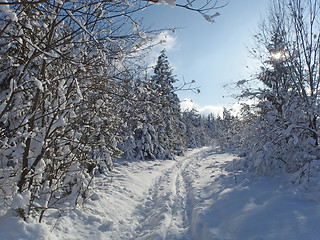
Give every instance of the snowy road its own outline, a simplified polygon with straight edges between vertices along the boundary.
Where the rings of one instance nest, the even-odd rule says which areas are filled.
[[[118,162],[113,173],[98,177],[95,181],[94,186],[95,192],[81,210],[75,209],[61,212],[59,216],[55,211],[47,212],[41,225],[31,220],[26,223],[20,219],[7,216],[0,217],[0,239],[41,239],[56,240],[60,239],[77,240],[85,239],[118,240],[136,239],[145,240],[241,240],[253,239],[258,240],[296,240],[301,239],[320,240],[320,191],[301,191],[301,186],[292,186],[285,177],[277,178],[261,178],[254,181],[247,179],[244,173],[234,170],[235,155],[228,153],[218,153],[212,148],[203,148],[188,151],[185,156],[171,160],[135,162]]]
[[[206,209],[211,200],[212,193],[221,190],[221,186],[217,183],[213,190],[212,185],[215,179],[229,178],[234,184],[234,173],[227,172],[224,166],[231,164],[235,156],[230,154],[216,154],[212,148],[203,148],[188,152],[185,156],[179,157],[175,160],[148,162],[151,166],[148,167],[150,176],[146,176],[152,179],[147,180],[143,169],[137,176],[130,176],[133,181],[129,180],[132,183],[136,182],[138,187],[134,186],[128,186],[124,188],[135,192],[134,197],[138,203],[135,208],[131,208],[130,215],[124,216],[121,221],[122,227],[116,231],[119,239],[209,239],[210,234],[206,228],[206,224],[201,221],[202,210]],[[146,190],[140,189],[140,181],[144,179]],[[129,163],[130,168],[133,164]]]
[[[188,159],[183,159],[185,161],[177,162],[171,167],[165,170],[162,175],[158,178],[156,180],[149,189],[148,192],[146,201],[138,207],[136,214],[139,215],[139,225],[135,231],[135,238],[148,239],[155,239],[159,238],[162,239],[171,238],[175,236],[183,234],[187,230],[188,224],[187,206],[186,199],[187,192],[186,183],[184,178],[186,167],[192,162]]]
[[[161,176],[157,178],[150,188],[149,188],[146,201],[138,207],[137,214],[140,214],[139,221],[140,225],[135,232],[135,238],[146,239],[182,239],[189,235],[189,229],[192,219],[192,197],[196,191],[192,186],[191,179],[198,178],[199,176],[196,170],[199,161],[203,160],[205,149],[194,152],[187,157],[178,157],[177,161],[170,168],[166,169],[162,172]],[[191,174],[193,177],[189,178]]]
[[[172,239],[210,239],[210,234],[202,217],[203,212],[211,202],[210,195],[220,189],[218,185],[212,190],[213,179],[227,177],[233,179],[231,173],[224,171],[224,165],[231,163],[235,156],[230,154],[216,154],[213,148],[203,148],[189,151],[182,157],[178,157],[174,160],[138,162],[119,162],[112,176],[96,182],[96,194],[92,196],[86,207],[87,211],[83,214],[77,211],[79,220],[74,213],[61,217],[53,232],[57,238],[68,236],[68,239],[84,239],[88,238],[103,239],[139,239],[143,240]],[[73,230],[67,227],[71,224],[69,217],[73,218]]]

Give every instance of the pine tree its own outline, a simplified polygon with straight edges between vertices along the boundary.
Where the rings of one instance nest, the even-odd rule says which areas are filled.
[[[317,1],[286,1],[274,0],[268,21],[262,26],[261,33],[256,36],[259,42],[266,51],[262,64],[261,72],[257,74],[257,80],[265,85],[257,91],[251,91],[251,96],[255,97],[258,102],[254,108],[255,117],[251,119],[251,123],[244,128],[244,146],[253,160],[253,167],[257,171],[264,174],[286,171],[296,171],[318,157],[318,119],[319,113],[318,94],[320,61],[319,56],[320,48],[318,43],[319,39],[319,23],[313,20],[319,18],[319,12],[315,10],[317,5]]]
[[[184,137],[185,131],[185,127],[181,119],[181,115],[180,102],[175,90],[174,84],[177,80],[173,74],[172,70],[165,52],[165,50],[162,50],[158,58],[157,63],[154,69],[154,74],[151,78],[149,84],[150,88],[156,92],[157,96],[156,100],[159,104],[161,109],[159,109],[161,118],[157,119],[156,130],[158,132],[159,142],[162,147],[171,155],[173,153],[177,154],[181,154],[183,149],[185,146]]]
[[[162,117],[159,112],[161,108],[157,101],[155,90],[148,88],[145,81],[136,80],[133,84],[131,93],[123,104],[125,104],[122,115],[125,121],[125,126],[122,133],[125,140],[118,145],[123,152],[123,158],[130,160],[131,159],[146,160],[170,158],[170,156],[160,144],[158,138],[158,133],[155,128],[156,120]]]
[[[154,69],[154,75],[146,80],[142,80],[147,77],[139,74],[133,82],[131,99],[125,102],[129,105],[125,106],[126,126],[122,133],[125,139],[120,145],[120,149],[124,152],[123,158],[132,158],[141,160],[160,159],[170,159],[176,154],[182,154],[185,147],[185,126],[181,119],[181,113],[179,99],[175,91],[174,83],[176,80],[173,74],[166,55],[163,50],[158,58],[157,64]]]

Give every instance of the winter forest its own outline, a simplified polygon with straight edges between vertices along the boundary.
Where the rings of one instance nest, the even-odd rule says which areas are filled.
[[[233,82],[238,93],[236,97],[241,103],[241,110],[224,109],[222,116],[200,114],[197,109],[181,110],[178,91],[189,91],[200,94],[193,81],[183,81],[175,75],[164,48],[153,67],[145,59],[154,47],[163,44],[156,37],[163,32],[175,30],[144,28],[137,14],[149,7],[166,4],[202,15],[204,20],[213,23],[221,8],[228,8],[226,2],[210,0],[129,0],[123,1],[41,0],[35,1],[13,0],[0,0],[0,235],[0,239],[72,239],[84,239],[85,233],[65,233],[62,227],[63,223],[73,229],[74,223],[66,223],[66,213],[71,219],[72,213],[87,220],[86,226],[101,223],[96,229],[96,239],[320,239],[320,233],[317,226],[320,222],[320,169],[319,126],[320,104],[319,100],[320,80],[320,0],[271,0],[268,16],[259,26],[259,30],[253,37],[256,45],[249,52],[261,65],[251,78]],[[305,215],[308,227],[292,236],[280,228],[261,237],[257,228],[251,236],[244,226],[232,230],[232,223],[243,214],[233,218],[231,213],[221,214],[219,224],[213,209],[223,200],[211,196],[230,196],[227,208],[241,196],[237,189],[251,189],[254,196],[261,189],[259,179],[272,183],[276,179],[286,181],[285,188],[304,196],[312,193],[310,213]],[[114,211],[128,204],[127,211],[142,202],[141,210],[152,214],[126,222],[124,211],[106,213],[98,218],[87,214],[86,209],[103,212],[101,207]],[[258,207],[260,201],[249,199],[243,208],[246,213]],[[240,223],[254,224],[255,220],[248,217]],[[103,198],[105,202],[98,207],[94,204]],[[121,225],[135,228],[131,231],[122,229]],[[140,193],[139,186],[150,184]],[[130,197],[116,197],[128,193]],[[139,181],[133,186],[131,181]],[[289,223],[294,226],[292,218]]]

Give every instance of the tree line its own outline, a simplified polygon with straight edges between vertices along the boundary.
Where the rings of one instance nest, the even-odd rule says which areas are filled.
[[[91,184],[96,173],[111,170],[113,159],[124,157],[140,159],[169,158],[176,154],[181,154],[186,145],[185,132],[185,125],[182,120],[178,99],[173,85],[176,80],[173,76],[164,52],[160,56],[153,75],[149,76],[149,71],[143,63],[143,59],[154,45],[159,44],[155,40],[161,30],[148,30],[141,27],[142,23],[135,14],[155,4],[168,4],[196,12],[211,20],[209,11],[219,8],[216,1],[115,1],[96,0],[88,1],[77,0],[69,1],[55,0],[33,1],[5,1],[0,1],[0,183],[1,209],[10,210],[25,219],[29,216],[37,216],[40,222],[47,208],[63,209],[68,202],[80,206],[90,194]]]
[[[260,29],[254,37],[256,45],[251,49],[251,53],[254,58],[260,61],[260,69],[254,73],[251,79],[240,80],[236,84],[242,91],[238,96],[240,100],[250,100],[251,104],[243,103],[239,115],[231,120],[228,132],[224,131],[225,135],[221,135],[229,141],[223,141],[222,146],[231,141],[233,146],[238,145],[242,150],[242,155],[247,160],[246,169],[260,175],[270,175],[291,172],[299,173],[296,180],[306,177],[310,177],[318,171],[317,163],[320,159],[319,138],[319,118],[320,114],[319,101],[320,66],[320,2],[316,0],[273,0],[270,9],[267,19],[260,25]]]
[[[40,1],[0,1],[0,184],[1,210],[10,211],[25,219],[31,216],[37,217],[40,222],[47,209],[62,211],[66,207],[81,205],[90,195],[94,179],[97,174],[112,170],[114,159],[121,158],[143,160],[166,159],[183,154],[186,148],[200,147],[210,144],[220,145],[221,149],[236,148],[240,149],[244,158],[246,170],[262,175],[289,172],[298,172],[300,178],[314,174],[320,156],[319,139],[320,28],[319,15],[320,9],[318,0],[274,0],[270,9],[269,17],[261,26],[261,31],[254,36],[257,44],[250,52],[261,61],[261,68],[252,78],[239,81],[235,84],[242,90],[239,99],[250,99],[254,104],[243,104],[239,115],[235,116],[228,110],[224,109],[223,116],[201,116],[195,109],[181,111],[177,91],[182,88],[190,88],[190,82],[177,87],[177,80],[172,71],[166,53],[162,51],[152,72],[142,61],[157,42],[153,41],[161,31],[142,29],[140,21],[135,18],[135,14],[148,7],[164,3],[198,12],[210,22],[217,14],[210,15],[210,11],[219,7],[216,1],[186,1],[119,1],[51,1]]]

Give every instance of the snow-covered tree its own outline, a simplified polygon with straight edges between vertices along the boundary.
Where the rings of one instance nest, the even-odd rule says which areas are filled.
[[[128,72],[132,74],[141,70],[140,57],[150,46],[149,40],[154,36],[155,31],[146,31],[140,27],[140,22],[134,19],[133,15],[154,3],[169,4],[206,14],[217,6],[215,2],[208,2],[202,7],[192,7],[192,2],[143,1],[137,0],[121,1],[23,1],[0,1],[0,169],[0,193],[3,208],[12,207],[23,219],[32,214],[39,216],[40,222],[45,211],[49,208],[61,208],[66,200],[77,205],[87,198],[91,181],[97,169],[101,171],[112,166],[111,157],[120,155],[117,146],[119,130],[123,123],[120,117],[119,103],[126,97],[121,88]],[[153,130],[148,124],[148,130]]]
[[[26,198],[22,206],[15,208],[21,216],[40,213],[40,221],[45,209],[55,207],[66,197],[78,204],[86,196],[91,176],[87,174],[97,168],[110,167],[112,156],[118,154],[116,138],[117,125],[121,123],[117,117],[116,102],[114,96],[117,92],[118,83],[122,80],[118,76],[128,69],[124,66],[130,61],[133,54],[138,58],[136,45],[143,49],[147,42],[131,24],[129,28],[123,24],[130,20],[132,11],[139,11],[143,6],[132,7],[124,2],[79,2],[46,1],[36,4],[12,3],[6,11],[1,13],[0,76],[1,94],[0,98],[1,140],[1,190],[5,199],[4,203],[10,205],[13,196],[20,198],[23,193]]]
[[[214,121],[215,135],[214,137],[216,144],[222,149],[238,148],[241,144],[241,125],[240,121],[238,117],[231,114],[231,110],[226,110],[228,109],[224,108],[222,117],[218,116]]]
[[[131,99],[127,101],[126,114],[126,127],[125,132],[126,140],[122,143],[120,148],[124,153],[124,157],[144,160],[147,159],[163,159],[172,158],[174,154],[181,154],[184,148],[184,135],[185,127],[181,120],[181,115],[178,97],[175,92],[175,88],[173,85],[176,80],[173,75],[168,61],[164,51],[162,51],[158,59],[157,65],[154,70],[154,75],[150,78],[143,76],[139,76],[141,79],[134,81]]]
[[[256,98],[258,103],[253,107],[255,116],[247,127],[244,133],[245,138],[244,145],[252,161],[252,165],[255,170],[263,174],[268,174],[281,171],[296,171],[306,164],[315,159],[319,159],[318,148],[318,122],[319,110],[318,101],[320,57],[319,43],[320,39],[319,24],[316,20],[319,16],[319,1],[315,0],[311,1],[298,0],[278,1],[274,0],[270,13],[269,21],[262,25],[261,33],[255,36],[264,51],[261,72],[257,74],[257,80],[264,84],[259,90],[245,90],[244,95]]]
[[[159,142],[163,148],[172,153],[180,154],[184,147],[183,137],[185,132],[184,125],[181,120],[181,116],[180,101],[175,91],[174,83],[177,81],[174,76],[166,55],[164,49],[159,56],[156,65],[154,69],[154,74],[151,79],[148,83],[148,87],[155,91],[156,97],[154,100],[159,104],[159,110],[158,108],[160,118],[156,119],[156,129],[158,133]]]
[[[182,120],[186,126],[186,135],[185,135],[187,147],[190,148],[194,148],[201,147],[213,144],[213,140],[216,136],[215,131],[215,126],[214,119],[212,116],[207,118],[207,119],[200,115],[198,111],[195,109],[191,109],[193,110],[187,111],[187,110],[183,112],[183,115]]]
[[[158,133],[155,128],[156,119],[161,118],[158,111],[159,107],[158,103],[155,100],[156,95],[152,89],[148,89],[145,81],[138,80],[133,83],[131,88],[132,90],[130,97],[124,102],[124,111],[122,115],[124,120],[123,136],[124,140],[119,146],[123,153],[123,158],[130,159],[149,160],[156,159],[162,159],[170,157],[170,153],[165,151],[165,150],[160,144],[158,138]]]

